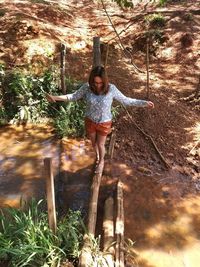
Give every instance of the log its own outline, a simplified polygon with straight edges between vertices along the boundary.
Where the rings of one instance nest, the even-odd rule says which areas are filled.
[[[88,220],[87,226],[88,232],[88,234],[85,234],[84,238],[84,242],[80,257],[79,258],[79,267],[87,267],[92,266],[92,262],[91,249],[90,251],[91,246],[91,242],[95,235],[96,222],[97,216],[97,206],[99,193],[99,189],[101,181],[101,177],[102,175],[101,173],[99,174],[94,175],[92,184],[91,189],[91,193],[89,205]]]
[[[52,165],[52,159],[50,158],[45,158],[44,161],[44,167],[45,171],[46,183],[47,199],[48,213],[49,226],[55,235],[56,234],[57,224],[56,217],[55,198],[54,181]]]
[[[118,267],[124,267],[124,216],[123,197],[123,191],[122,184],[119,180],[117,186],[117,208],[116,225],[115,229],[116,239],[116,251],[115,266]]]
[[[98,201],[99,191],[101,180],[102,174],[98,174],[93,177],[93,182],[91,188],[91,194],[89,206],[88,219],[88,233],[94,236],[95,235],[95,231],[97,215],[97,207]]]
[[[112,197],[109,197],[105,202],[104,211],[103,230],[103,251],[106,253],[104,257],[105,257],[106,262],[108,267],[114,267],[114,257],[115,251],[113,245],[112,245],[114,241],[114,201]]]

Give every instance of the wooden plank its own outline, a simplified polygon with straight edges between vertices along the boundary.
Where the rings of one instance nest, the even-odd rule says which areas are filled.
[[[47,202],[48,210],[48,214],[49,226],[55,235],[56,234],[57,226],[56,216],[55,199],[54,181],[52,165],[52,159],[50,158],[45,158],[44,161],[44,166],[46,181]]]

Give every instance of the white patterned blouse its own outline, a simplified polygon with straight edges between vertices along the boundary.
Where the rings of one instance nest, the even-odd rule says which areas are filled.
[[[96,95],[91,91],[88,83],[85,83],[75,92],[71,94],[67,94],[66,96],[69,101],[75,101],[84,98],[86,102],[86,117],[87,117],[96,123],[99,123],[111,121],[112,119],[111,109],[112,103],[114,99],[126,106],[136,106],[143,107],[147,106],[147,102],[148,101],[131,98],[124,95],[118,90],[114,84],[109,84],[109,89],[107,94],[103,95]]]

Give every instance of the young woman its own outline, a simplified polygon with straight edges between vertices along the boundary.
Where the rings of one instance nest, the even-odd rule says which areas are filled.
[[[125,105],[134,106],[154,108],[153,102],[149,101],[135,99],[124,96],[116,87],[115,85],[109,83],[107,75],[104,67],[99,66],[92,69],[90,74],[88,83],[83,84],[80,89],[72,94],[62,95],[58,96],[48,95],[47,96],[48,101],[52,102],[61,101],[75,101],[84,98],[86,102],[85,126],[87,135],[91,141],[94,149],[96,153],[96,173],[99,173],[103,171],[104,164],[105,148],[105,143],[107,135],[111,132],[112,117],[111,112],[111,108],[113,100],[114,99]]]

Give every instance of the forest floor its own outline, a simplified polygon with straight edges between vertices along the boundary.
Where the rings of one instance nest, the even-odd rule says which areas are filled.
[[[150,254],[156,259],[156,253],[153,248],[162,251],[160,258],[164,261],[165,257],[164,251],[171,257],[176,252],[185,251],[194,240],[199,240],[200,226],[200,123],[199,96],[193,98],[191,102],[184,99],[192,95],[198,86],[200,70],[200,1],[178,1],[161,8],[143,1],[135,1],[135,6],[133,10],[122,10],[113,3],[107,5],[107,10],[121,38],[122,43],[131,54],[134,63],[145,72],[137,74],[129,58],[125,57],[119,47],[119,40],[109,22],[100,2],[87,0],[49,1],[44,0],[36,1],[0,1],[1,20],[0,38],[0,59],[10,68],[27,66],[39,71],[41,66],[59,62],[59,53],[60,43],[65,43],[67,47],[66,62],[66,73],[75,79],[86,81],[92,64],[92,44],[94,36],[100,36],[103,43],[109,43],[109,52],[107,60],[107,68],[110,82],[115,84],[125,95],[135,98],[146,99],[146,56],[145,51],[146,43],[144,37],[145,27],[144,16],[151,13],[157,12],[165,16],[166,24],[161,28],[162,42],[153,44],[150,56],[150,92],[149,99],[154,102],[155,106],[153,110],[132,107],[127,109],[134,120],[134,124],[123,109],[114,124],[117,134],[113,162],[111,171],[106,165],[102,184],[109,186],[120,177],[124,185],[125,207],[125,228],[126,236],[136,241],[135,246],[138,251],[143,251],[143,259],[138,259],[141,267],[172,266],[198,266],[199,257],[192,255],[193,263],[187,265],[190,254],[179,259],[180,254],[176,254],[177,263],[166,265],[150,259]],[[135,122],[144,131],[151,136],[169,166],[168,170],[149,140],[135,127]],[[107,178],[111,175],[112,179]]]

